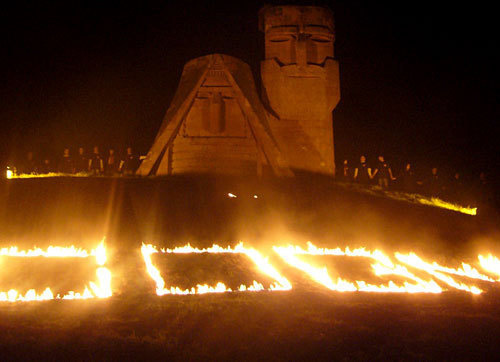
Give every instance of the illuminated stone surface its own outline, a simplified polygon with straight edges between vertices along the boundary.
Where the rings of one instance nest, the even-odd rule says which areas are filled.
[[[338,62],[334,58],[334,35],[333,16],[328,9],[310,6],[275,6],[262,8],[259,14],[259,29],[265,33],[265,59],[261,64],[261,73],[264,92],[263,96],[275,116],[270,121],[271,127],[283,152],[288,155],[291,167],[304,170],[329,174],[335,174],[333,143],[332,112],[340,99],[339,76]]]
[[[263,165],[269,164],[275,175],[292,175],[270,132],[267,115],[256,91],[250,67],[240,60],[226,55],[215,54],[193,59],[185,65],[178,89],[164,119],[163,123],[153,145],[138,171],[139,175],[160,175],[190,173],[257,174],[261,172]]]
[[[198,173],[244,175],[261,174],[269,166],[273,174],[279,176],[293,176],[292,169],[335,175],[334,159],[332,113],[340,98],[338,62],[333,59],[334,30],[332,13],[325,8],[306,6],[263,7],[259,14],[260,29],[265,33],[265,58],[261,66],[264,102],[257,94],[251,70],[247,64],[231,56],[214,54],[191,60],[185,65],[177,91],[164,119],[154,143],[138,171],[138,175],[162,175]]]

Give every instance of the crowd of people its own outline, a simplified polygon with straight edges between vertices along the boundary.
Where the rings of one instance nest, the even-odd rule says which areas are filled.
[[[337,180],[348,183],[357,183],[363,185],[376,185],[383,190],[398,190],[410,193],[419,193],[459,202],[488,204],[492,197],[490,187],[484,172],[480,173],[478,178],[472,183],[464,183],[462,176],[459,172],[455,172],[452,178],[448,177],[442,177],[437,167],[433,167],[428,174],[418,178],[414,171],[412,164],[407,163],[397,175],[382,155],[378,156],[376,164],[369,165],[366,157],[361,155],[358,163],[353,167],[344,159],[342,168],[337,173]],[[70,174],[80,174],[94,176],[133,176],[140,164],[140,159],[129,146],[122,155],[117,154],[113,148],[109,149],[106,156],[102,156],[98,146],[94,146],[91,153],[86,153],[83,147],[78,148],[77,154],[73,156],[69,148],[65,148],[60,158],[55,162],[48,158],[37,159],[32,151],[27,152],[24,158],[15,168],[17,174],[34,175],[41,175],[53,173]]]
[[[337,174],[337,179],[343,182],[352,182],[364,185],[376,185],[385,190],[391,189],[403,191],[410,193],[419,193],[460,202],[487,203],[491,197],[490,192],[490,188],[485,173],[481,172],[476,180],[468,184],[464,183],[462,176],[459,172],[455,172],[452,178],[442,176],[437,167],[433,167],[427,175],[424,174],[420,179],[415,173],[412,164],[406,163],[401,172],[397,176],[382,155],[379,156],[375,165],[369,165],[365,156],[361,155],[359,163],[355,167],[351,167],[348,160],[344,160],[342,169]]]
[[[136,170],[139,166],[139,157],[135,155],[131,147],[128,147],[121,158],[111,147],[106,156],[102,156],[98,146],[94,146],[91,153],[86,153],[83,147],[78,148],[76,155],[72,155],[69,148],[65,148],[60,158],[55,162],[49,158],[37,159],[32,151],[27,152],[25,157],[16,167],[17,174],[34,175],[40,175],[52,173],[73,174],[81,174],[97,176],[101,175],[110,176],[114,176],[123,175],[127,176],[134,175]]]

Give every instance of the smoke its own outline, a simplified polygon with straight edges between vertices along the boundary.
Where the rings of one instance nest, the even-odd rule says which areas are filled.
[[[176,247],[190,242],[193,246],[206,247],[216,243],[222,246],[235,245],[241,241],[268,256],[275,257],[272,246],[303,245],[309,240],[319,247],[379,249],[387,253],[412,251],[423,257],[428,257],[448,265],[476,257],[479,253],[499,255],[500,232],[496,218],[487,215],[471,216],[443,209],[375,196],[340,187],[327,177],[307,175],[291,179],[266,179],[218,177],[188,175],[175,177],[148,179],[75,179],[55,178],[5,181],[0,184],[0,247],[16,245],[22,249],[52,245],[68,246],[73,245],[90,250],[105,236],[115,290],[132,285],[134,290],[140,290],[140,278],[133,277],[145,272],[139,249],[142,242],[151,243],[159,247]]]

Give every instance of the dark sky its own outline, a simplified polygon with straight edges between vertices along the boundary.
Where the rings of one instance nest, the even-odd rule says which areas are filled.
[[[42,155],[59,154],[66,145],[71,147],[99,145],[104,149],[110,146],[120,149],[131,143],[140,152],[147,152],[176,89],[184,63],[192,58],[218,52],[236,56],[250,64],[257,79],[264,51],[263,36],[257,29],[257,13],[264,1],[204,1],[153,2],[141,1],[133,5],[115,4],[106,6],[91,2],[81,5],[72,2],[45,4],[26,3],[2,10],[0,18],[3,74],[0,87],[1,153],[4,160],[13,160],[30,148]],[[434,164],[449,170],[458,169],[468,174],[484,168],[494,169],[499,163],[498,132],[495,127],[500,115],[498,104],[498,31],[494,11],[489,2],[477,1],[464,4],[455,1],[436,6],[433,1],[395,2],[328,1],[301,2],[305,4],[328,5],[334,12],[336,27],[336,55],[341,67],[341,101],[334,113],[335,145],[338,164],[343,157],[354,161],[364,152],[372,161],[378,153],[383,153],[396,167],[405,160],[416,162],[422,169]]]

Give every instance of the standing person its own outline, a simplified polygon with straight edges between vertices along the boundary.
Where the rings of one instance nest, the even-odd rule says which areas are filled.
[[[344,160],[343,163],[343,168],[341,176],[341,181],[344,182],[351,182],[351,172],[350,168],[348,164],[348,160]]]
[[[378,166],[375,170],[371,178],[377,177],[377,181],[378,185],[379,186],[383,189],[388,189],[389,187],[389,180],[393,181],[396,179],[393,175],[391,169],[385,161],[384,157],[380,155],[379,157],[378,155]]]
[[[414,173],[410,163],[405,164],[405,168],[399,177],[400,183],[400,187],[406,192],[412,193],[415,192],[416,188],[416,181]]]
[[[425,188],[427,192],[430,196],[438,197],[442,195],[442,192],[444,188],[443,185],[441,178],[438,173],[438,169],[437,167],[433,167],[431,171],[431,175],[425,182]]]
[[[494,202],[494,196],[493,191],[487,177],[486,173],[482,171],[479,176],[478,184],[477,185],[476,198],[479,210],[482,211],[482,209],[487,208],[493,206]]]
[[[113,176],[117,174],[119,165],[118,164],[118,160],[115,154],[115,153],[114,149],[109,149],[109,153],[107,158],[106,161],[105,168],[105,172],[107,176]]]
[[[47,158],[45,158],[42,163],[41,167],[40,168],[40,174],[48,174],[52,172],[53,172],[52,165],[49,159]]]
[[[131,147],[127,147],[126,154],[124,158],[121,162],[120,164],[119,171],[123,173],[123,175],[130,176],[135,174],[135,171],[138,165],[137,157],[134,155]]]
[[[451,184],[447,194],[449,198],[457,202],[462,202],[465,198],[464,191],[464,187],[461,176],[459,172],[455,172],[455,173],[451,182]]]
[[[20,171],[21,174],[29,174],[27,175],[33,174],[37,174],[38,172],[38,168],[34,159],[34,156],[32,151],[28,151],[30,152],[27,152],[26,157],[22,163]]]
[[[75,167],[72,159],[70,155],[70,150],[66,147],[63,152],[63,156],[59,163],[58,172],[68,174],[73,174],[75,171]]]
[[[74,163],[76,173],[84,173],[88,171],[88,160],[85,154],[84,148],[83,147],[79,147],[78,152],[78,154]]]
[[[367,185],[369,184],[372,177],[371,168],[367,166],[366,159],[366,158],[363,154],[360,158],[360,164],[355,169],[353,178],[355,182],[357,182],[361,184]]]
[[[92,155],[89,159],[88,164],[88,171],[93,175],[102,175],[104,171],[104,163],[102,158],[99,153],[99,150],[98,146],[94,146]]]

